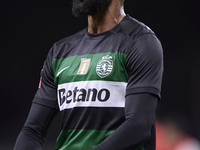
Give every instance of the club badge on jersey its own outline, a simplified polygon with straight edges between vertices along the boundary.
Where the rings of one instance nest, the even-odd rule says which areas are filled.
[[[99,61],[97,65],[96,70],[97,75],[101,78],[103,78],[107,76],[112,72],[113,66],[112,56],[107,55],[101,58],[103,59]]]

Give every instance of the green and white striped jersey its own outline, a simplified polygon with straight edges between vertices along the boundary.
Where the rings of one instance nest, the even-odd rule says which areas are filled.
[[[43,70],[41,72],[41,84],[35,96],[34,102],[39,103],[54,108],[58,107],[63,116],[62,119],[62,128],[55,147],[56,150],[87,150],[91,149],[100,143],[120,126],[125,120],[124,110],[125,104],[125,99],[126,95],[140,93],[148,93],[153,94],[160,98],[160,93],[163,67],[161,62],[162,58],[162,47],[155,35],[148,27],[127,15],[119,24],[109,31],[99,34],[91,34],[85,29],[54,44],[50,51],[44,64]],[[155,138],[155,131],[149,139],[150,140]],[[138,149],[143,150],[145,147],[138,147]]]

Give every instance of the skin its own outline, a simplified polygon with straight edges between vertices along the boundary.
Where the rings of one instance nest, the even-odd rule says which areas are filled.
[[[96,14],[92,16],[88,16],[88,32],[94,34],[96,34],[104,32],[109,30],[116,26],[126,15],[124,11],[124,0],[111,0],[110,4],[106,8],[102,8],[102,10],[97,13]]]

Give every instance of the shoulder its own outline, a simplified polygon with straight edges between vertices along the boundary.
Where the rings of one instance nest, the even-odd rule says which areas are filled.
[[[82,39],[85,35],[87,31],[87,28],[84,29],[70,36],[68,36],[54,43],[50,51],[51,55],[53,55],[53,58],[59,59],[60,58],[64,55],[70,52],[73,48],[77,46],[77,45]]]
[[[127,61],[133,63],[131,62],[136,61],[142,63],[152,63],[155,65],[162,65],[163,59],[163,50],[162,46],[160,42],[156,36],[152,34],[144,34],[135,39],[133,43],[127,49]]]
[[[141,56],[142,55],[148,56],[155,55],[157,54],[162,55],[162,47],[161,43],[155,34],[148,26],[141,22],[127,15],[122,21],[120,24],[121,24],[122,32],[128,37],[126,40],[130,44],[126,44],[129,46],[126,49],[126,53],[129,54],[136,54]]]
[[[74,41],[78,42],[77,41],[81,40],[87,31],[86,27],[85,29],[83,29],[80,31],[72,35],[66,37],[54,43],[54,46],[59,46],[60,45],[73,43]]]
[[[134,18],[130,17],[132,16],[127,15],[122,21],[121,23],[121,27],[124,33],[127,34],[133,39],[137,39],[139,37],[144,34],[151,34],[155,35],[155,34],[148,26]]]

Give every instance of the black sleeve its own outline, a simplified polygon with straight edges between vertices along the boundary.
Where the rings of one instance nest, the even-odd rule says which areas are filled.
[[[52,65],[53,57],[53,47],[49,52],[45,61],[43,67],[41,71],[40,82],[39,87],[37,91],[33,100],[34,103],[36,103],[47,106],[47,107],[56,108],[58,107],[57,94],[57,86],[55,85],[54,78],[54,74]]]
[[[150,136],[152,126],[154,126],[155,122],[155,111],[157,103],[158,100],[156,96],[151,94],[135,94],[133,95],[129,95],[126,97],[125,110],[126,121],[114,132],[109,136],[100,144],[96,147],[91,150],[137,150],[133,148],[135,148],[140,144],[144,143],[146,139]]]
[[[126,66],[128,74],[128,83],[126,91],[126,95],[132,94],[143,93],[148,93],[156,95],[160,100],[161,85],[163,72],[163,52],[162,47],[160,42],[155,35],[151,34],[145,34],[143,35],[142,35],[136,39],[131,47],[129,47],[127,56],[126,61]]]
[[[50,124],[58,110],[53,108],[41,105],[34,103],[33,102],[27,119],[24,126],[21,131],[16,141],[15,145],[14,150],[42,150],[42,149],[47,131]]]

